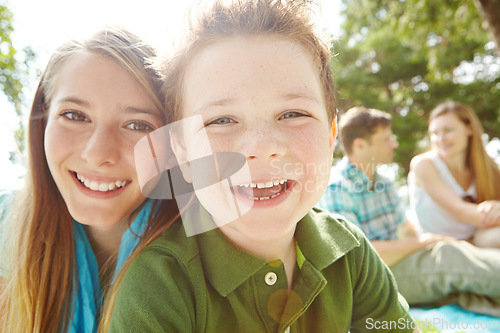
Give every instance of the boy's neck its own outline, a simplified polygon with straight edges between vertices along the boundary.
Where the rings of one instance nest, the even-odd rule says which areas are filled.
[[[220,229],[225,236],[234,244],[246,252],[250,254],[270,262],[277,260],[282,260],[288,280],[288,287],[291,289],[294,270],[297,259],[295,237],[294,239],[295,228],[285,235],[279,238],[264,240],[256,240],[235,232],[229,228],[220,227]]]

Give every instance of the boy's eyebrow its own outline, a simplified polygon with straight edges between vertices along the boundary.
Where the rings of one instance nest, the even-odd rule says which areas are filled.
[[[296,93],[287,93],[282,96],[287,100],[300,99],[305,99],[313,102],[320,103],[320,102],[317,98],[306,93],[298,92]]]
[[[294,92],[292,93],[286,93],[281,96],[286,100],[303,99],[304,99],[317,103],[321,103],[317,98],[306,93],[298,92]],[[235,99],[231,98],[223,98],[212,101],[211,101],[197,108],[199,111],[213,106],[225,106],[229,105],[234,102]]]
[[[226,106],[232,104],[230,103],[234,101],[234,99],[228,98],[221,98],[223,99],[219,99],[212,101],[211,101],[198,107],[198,110],[202,110],[209,107],[216,106]]]

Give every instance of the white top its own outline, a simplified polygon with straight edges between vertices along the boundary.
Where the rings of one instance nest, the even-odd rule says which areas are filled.
[[[423,187],[416,186],[411,176],[409,178],[410,208],[422,231],[432,233],[450,236],[459,239],[467,239],[473,236],[476,229],[477,228],[462,221],[458,220],[436,203]],[[476,199],[476,184],[474,183],[465,191],[457,182],[451,173],[446,164],[436,153],[428,153],[427,155],[435,166],[444,182],[460,197],[471,196]]]

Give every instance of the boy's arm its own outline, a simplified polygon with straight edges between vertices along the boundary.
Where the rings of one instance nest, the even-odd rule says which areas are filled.
[[[136,333],[147,332],[192,332],[196,329],[193,316],[195,312],[194,298],[188,275],[175,259],[159,251],[147,247],[130,265],[119,288],[110,323],[109,332],[132,332]]]
[[[394,278],[388,267],[383,263],[373,248],[365,237],[360,237],[361,246],[356,249],[353,257],[355,277],[353,295],[352,332],[415,332],[416,325],[411,317],[408,313],[408,305],[402,296],[398,292]]]
[[[400,240],[373,240],[371,243],[382,259],[388,266],[392,266],[409,255],[417,251],[433,245],[439,241],[449,241],[454,239],[440,235],[426,233],[421,235],[416,234],[414,226],[407,220],[400,226],[410,231],[410,237]],[[362,230],[362,226],[359,220],[356,205],[350,192],[342,191],[341,186],[329,186],[326,191],[323,197],[318,204],[318,207],[344,216],[346,220],[354,224]]]
[[[415,252],[434,245],[435,244],[440,241],[452,241],[456,239],[446,236],[428,233],[418,235],[413,224],[406,219],[399,227],[398,231],[404,234],[404,238],[396,240],[377,240],[371,241],[372,246],[374,247],[381,258],[388,266],[392,266],[409,255]]]

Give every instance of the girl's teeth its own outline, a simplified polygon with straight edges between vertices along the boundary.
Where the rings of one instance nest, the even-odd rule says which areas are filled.
[[[77,173],[75,173],[78,180],[86,187],[94,191],[99,191],[104,192],[111,191],[118,188],[125,186],[128,182],[124,180],[119,180],[114,182],[106,183],[100,183],[96,181],[91,181],[82,176]]]
[[[90,189],[96,191],[99,189],[99,184],[95,181],[91,181],[90,184]]]

